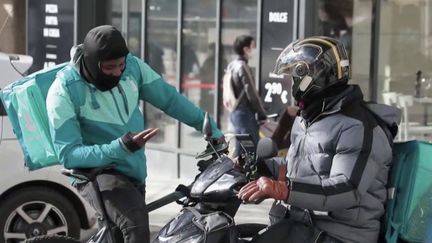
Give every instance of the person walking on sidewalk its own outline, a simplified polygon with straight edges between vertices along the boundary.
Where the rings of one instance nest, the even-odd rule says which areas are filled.
[[[162,110],[169,115],[201,131],[205,113],[195,106],[165,81],[154,70],[141,60],[130,53],[120,32],[112,26],[106,25],[94,28],[87,33],[83,44],[73,47],[71,51],[72,60],[65,68],[58,72],[57,77],[49,90],[47,98],[47,108],[50,128],[54,146],[60,161],[65,168],[95,168],[115,164],[114,168],[99,175],[96,179],[99,185],[102,199],[110,220],[118,226],[126,243],[142,243],[149,242],[149,230],[148,213],[145,202],[146,159],[143,145],[157,133],[158,129],[154,128],[144,129],[145,125],[139,101],[145,101]],[[90,183],[81,183],[75,180],[74,185],[80,193],[96,210],[100,210],[94,199],[96,194]],[[224,137],[212,119],[213,137],[224,143]]]
[[[237,55],[236,59],[228,64],[227,71],[231,73],[232,88],[235,96],[238,100],[236,106],[230,113],[230,120],[235,129],[235,134],[250,134],[254,143],[256,145],[259,139],[259,128],[257,119],[254,114],[257,114],[259,118],[265,119],[266,112],[255,87],[255,80],[248,62],[255,54],[256,50],[256,42],[252,36],[242,35],[236,38],[234,42],[234,51]],[[234,157],[239,156],[240,144],[236,141]]]

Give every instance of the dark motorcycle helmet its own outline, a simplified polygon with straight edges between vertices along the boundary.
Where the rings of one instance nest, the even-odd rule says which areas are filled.
[[[291,76],[293,81],[292,90],[292,94],[296,101],[310,102],[319,97],[325,97],[325,93],[331,88],[346,85],[351,75],[350,65],[347,53],[342,43],[335,39],[329,37],[319,36],[315,36],[296,41],[288,45],[281,53],[277,59],[274,73],[279,75],[284,74]]]

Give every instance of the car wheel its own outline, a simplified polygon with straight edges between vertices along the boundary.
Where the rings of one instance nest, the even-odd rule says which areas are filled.
[[[0,230],[2,230],[0,237],[0,242],[9,243],[17,243],[29,238],[42,235],[61,235],[68,236],[79,239],[80,231],[80,223],[78,215],[70,201],[58,192],[47,187],[38,186],[33,186],[16,191],[9,195],[0,202]]]

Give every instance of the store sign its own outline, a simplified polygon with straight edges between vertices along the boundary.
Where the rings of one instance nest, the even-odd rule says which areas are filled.
[[[286,12],[269,12],[269,22],[286,23],[288,23],[288,13]]]
[[[27,27],[28,31],[27,36],[27,45],[28,55],[33,56],[33,64],[29,71],[30,73],[44,68],[53,66],[70,60],[70,50],[74,43],[74,14],[75,10],[74,5],[75,1],[53,0],[28,0],[27,3],[28,18]]]
[[[265,107],[269,113],[278,113],[291,103],[291,81],[286,77],[279,75],[273,73],[276,60],[280,53],[289,43],[293,41],[294,7],[293,1],[267,0],[263,2],[262,30],[261,53],[261,75],[260,80],[262,100],[265,102]]]

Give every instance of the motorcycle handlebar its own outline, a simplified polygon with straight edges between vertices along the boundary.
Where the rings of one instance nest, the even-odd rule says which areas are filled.
[[[182,192],[176,191],[173,192],[159,199],[148,204],[147,207],[148,212],[154,211],[155,210],[166,205],[176,201],[177,200],[185,196]]]
[[[148,212],[150,212],[166,205],[176,201],[184,197],[189,197],[190,195],[190,191],[191,185],[187,186],[186,186],[182,184],[178,185],[175,191],[159,199],[148,204],[147,207]]]

